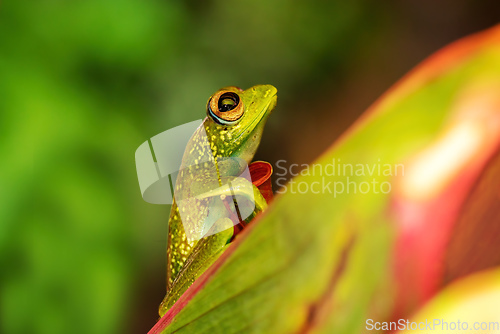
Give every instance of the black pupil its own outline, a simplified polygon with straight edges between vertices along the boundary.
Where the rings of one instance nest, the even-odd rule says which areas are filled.
[[[228,92],[220,96],[218,103],[218,106],[219,112],[226,112],[232,110],[238,105],[239,101],[239,97],[236,93]]]

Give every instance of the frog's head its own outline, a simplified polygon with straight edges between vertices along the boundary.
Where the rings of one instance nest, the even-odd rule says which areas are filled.
[[[220,157],[237,157],[243,159],[248,163],[252,160],[260,142],[263,130],[268,117],[276,104],[277,98],[277,89],[270,85],[258,85],[245,90],[235,87],[226,87],[218,91],[209,98],[207,105],[207,112],[208,116],[204,123],[210,145],[215,156]]]

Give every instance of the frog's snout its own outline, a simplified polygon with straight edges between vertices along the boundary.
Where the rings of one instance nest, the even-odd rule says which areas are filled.
[[[263,98],[269,100],[269,102],[266,109],[269,113],[273,110],[277,103],[277,90],[274,86],[270,85],[261,85],[259,87],[262,93]]]
[[[271,100],[268,106],[268,112],[270,112],[276,107],[277,101],[277,90],[274,86],[268,85],[270,86],[269,93],[270,91]]]
[[[264,85],[266,93],[266,97],[273,97],[277,95],[277,90],[274,86],[270,85]]]
[[[247,90],[251,90],[253,94],[256,94],[262,98],[267,99],[269,99],[277,95],[277,90],[274,86],[265,84],[267,85],[257,85],[250,88]]]
[[[272,99],[269,104],[267,109],[268,109],[269,113],[270,112],[276,107],[277,101],[277,95],[274,95],[272,98]]]
[[[270,85],[262,85],[258,86],[263,98],[266,99],[274,99],[275,101],[277,94],[277,90],[274,86]]]

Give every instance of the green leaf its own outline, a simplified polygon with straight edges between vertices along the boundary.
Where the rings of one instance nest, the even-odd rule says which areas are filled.
[[[194,283],[153,329],[151,333],[292,333],[299,332],[350,333],[363,332],[367,318],[383,321],[409,315],[452,280],[480,269],[500,264],[497,254],[491,254],[500,237],[497,225],[488,218],[498,217],[498,197],[500,129],[500,26],[461,40],[438,52],[420,65],[386,94],[324,154],[310,168],[285,186],[266,212],[241,234],[215,264]],[[490,240],[483,240],[487,247],[470,248],[470,252],[458,252],[465,243],[470,245],[478,242],[466,227],[472,225],[482,231],[489,231]],[[457,269],[473,256],[482,259],[481,268]],[[476,219],[467,218],[466,212],[475,212]],[[482,183],[488,191],[476,191]]]

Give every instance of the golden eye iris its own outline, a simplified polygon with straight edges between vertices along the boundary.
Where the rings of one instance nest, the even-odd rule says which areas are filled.
[[[209,102],[208,107],[208,112],[211,117],[217,122],[221,124],[231,124],[236,122],[243,114],[244,109],[243,104],[239,96],[236,92],[223,90],[213,95]]]

